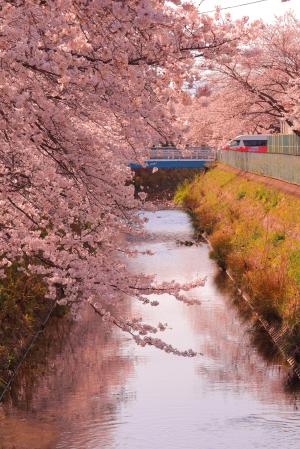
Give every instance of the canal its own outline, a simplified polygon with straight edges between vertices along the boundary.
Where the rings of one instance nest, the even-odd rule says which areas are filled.
[[[193,238],[193,230],[188,217],[184,212],[176,210],[163,210],[156,212],[147,212],[149,234],[144,240],[135,242],[136,249],[154,251],[152,256],[142,254],[130,261],[130,269],[147,273],[156,273],[160,280],[187,281],[199,276],[208,278],[205,285],[190,292],[201,301],[201,305],[189,306],[178,302],[168,295],[159,296],[160,306],[154,307],[133,303],[124,303],[124,311],[133,316],[143,316],[148,323],[168,322],[168,328],[163,335],[164,340],[181,349],[191,348],[200,353],[196,358],[188,359],[166,354],[154,348],[140,348],[126,335],[115,329],[109,330],[91,310],[83,309],[75,320],[54,317],[19,372],[11,390],[0,407],[0,449],[241,449],[299,449],[300,431],[300,400],[293,384],[288,381],[288,372],[284,364],[241,300],[236,297],[230,284],[209,258],[209,248],[204,242],[189,247],[179,243]]]

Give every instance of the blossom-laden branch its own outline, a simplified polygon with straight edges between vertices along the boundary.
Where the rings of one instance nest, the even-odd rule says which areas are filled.
[[[116,318],[109,312],[99,306],[95,303],[89,302],[90,305],[97,314],[100,315],[103,321],[110,323],[116,326],[120,329],[130,334],[134,340],[138,345],[143,347],[148,346],[152,346],[162,350],[167,353],[171,353],[175,355],[187,357],[194,357],[198,354],[191,349],[187,350],[181,351],[159,338],[146,335],[150,332],[155,333],[159,330],[162,331],[166,329],[166,325],[161,323],[160,322],[157,328],[152,326],[141,323],[138,321],[131,320],[122,321]]]
[[[192,122],[188,134],[192,141],[202,135],[204,141],[219,146],[238,135],[247,134],[269,134],[280,131],[280,121],[284,121],[296,134],[300,134],[300,107],[299,103],[300,79],[300,60],[299,53],[300,25],[299,21],[291,12],[282,17],[277,17],[275,23],[269,24],[258,23],[256,33],[245,35],[242,40],[243,44],[237,48],[234,58],[223,54],[216,55],[209,65],[206,79],[198,88],[195,96],[187,107],[178,107],[177,113],[185,122],[187,126]]]
[[[238,47],[240,37],[251,32],[251,27],[244,22],[233,23],[229,19],[200,17],[196,8],[176,0],[177,7],[170,7],[170,2],[161,0],[96,1],[66,0],[59,2],[29,0],[25,2],[3,1],[0,10],[1,29],[0,120],[0,205],[1,209],[0,268],[4,277],[9,263],[18,261],[22,270],[38,273],[44,280],[49,298],[56,299],[59,288],[61,299],[71,304],[91,298],[102,298],[103,306],[117,304],[121,291],[126,295],[146,296],[154,291],[151,278],[145,276],[132,276],[120,258],[120,254],[131,255],[130,243],[123,236],[140,235],[144,221],[136,214],[142,202],[135,198],[129,161],[133,159],[142,162],[147,155],[147,149],[159,141],[182,141],[183,129],[173,107],[186,96],[186,86],[200,81],[203,72],[194,68],[195,60],[210,61],[224,54],[232,58]],[[168,291],[179,300],[192,304],[198,301],[184,298],[176,285],[165,285],[162,291]],[[154,340],[150,344],[162,345]]]

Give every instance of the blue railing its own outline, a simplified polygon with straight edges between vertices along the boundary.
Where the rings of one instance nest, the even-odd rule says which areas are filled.
[[[153,167],[162,168],[202,168],[216,159],[216,151],[206,146],[194,147],[190,147],[183,149],[179,149],[170,145],[169,147],[152,147],[150,150],[150,156],[143,165],[132,162],[129,164],[131,168],[155,168]]]

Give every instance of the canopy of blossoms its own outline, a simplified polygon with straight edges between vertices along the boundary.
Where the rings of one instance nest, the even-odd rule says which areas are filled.
[[[300,110],[299,97],[300,75],[300,57],[299,53],[300,37],[300,22],[291,12],[282,17],[278,17],[274,23],[267,25],[259,22],[252,26],[257,26],[255,33],[247,33],[240,36],[240,43],[233,58],[219,52],[209,65],[204,60],[204,65],[207,69],[206,74],[206,80],[202,79],[202,82],[189,108],[179,108],[179,112],[188,125],[193,119],[193,125],[190,130],[190,138],[196,140],[202,135],[206,141],[219,144],[240,134],[274,133],[280,131],[280,121],[284,119],[295,132],[300,132]]]
[[[107,309],[111,304],[117,308],[123,296],[134,296],[143,301],[150,292],[170,293],[182,301],[180,290],[203,284],[201,279],[187,286],[180,286],[174,283],[156,286],[152,278],[128,273],[123,254],[132,255],[123,235],[141,232],[142,223],[136,212],[140,205],[134,197],[128,160],[143,160],[146,149],[158,141],[183,141],[182,129],[176,121],[175,106],[186,98],[186,88],[201,79],[202,72],[194,69],[195,61],[218,61],[222,56],[231,61],[237,51],[241,36],[252,35],[252,27],[244,20],[234,23],[228,18],[199,16],[195,7],[178,1],[150,0],[17,0],[0,2],[1,33],[0,54],[1,61],[0,84],[0,137],[1,233],[0,237],[1,273],[5,277],[7,268],[17,261],[19,270],[38,273],[44,278],[49,298],[70,303],[89,301],[102,317],[131,333],[139,344],[151,344],[170,352],[180,353],[163,342],[148,335],[164,329],[163,325],[153,328],[138,321],[129,321],[120,313],[113,317]]]

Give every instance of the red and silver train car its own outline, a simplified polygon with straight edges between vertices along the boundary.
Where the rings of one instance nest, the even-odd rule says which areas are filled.
[[[252,152],[263,153],[267,152],[268,148],[268,141],[269,135],[240,135],[228,143],[223,149],[226,150],[231,150],[243,152]]]

